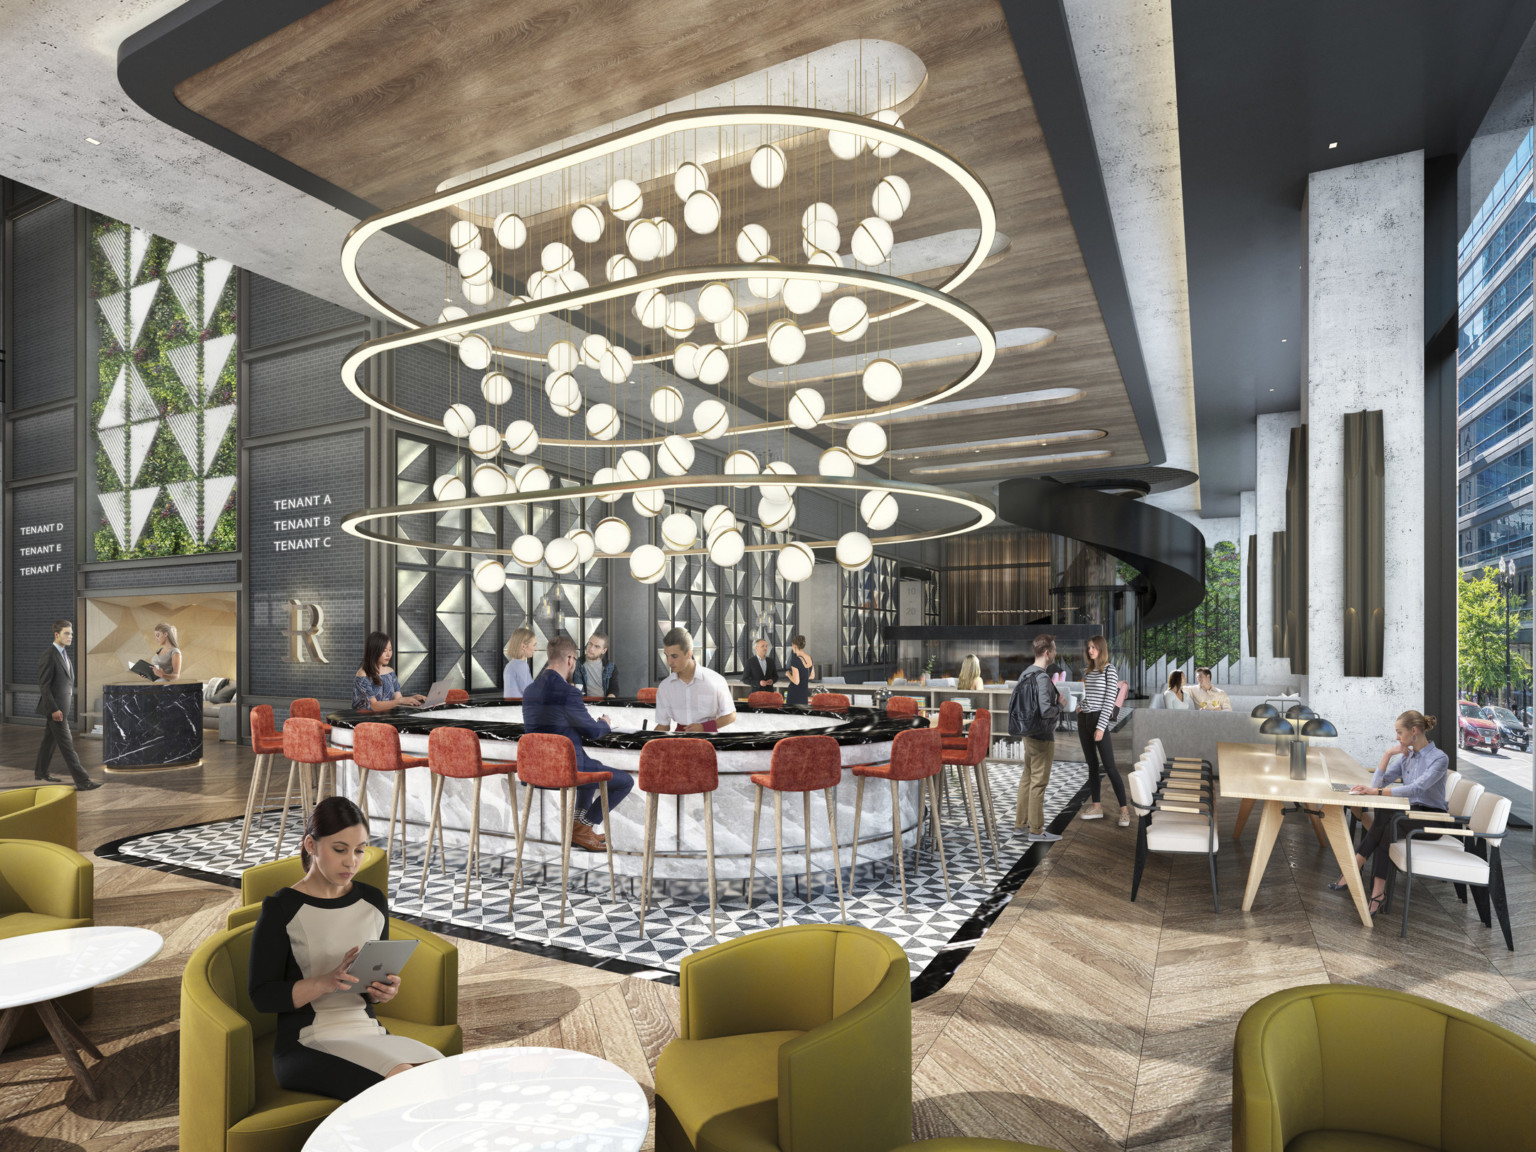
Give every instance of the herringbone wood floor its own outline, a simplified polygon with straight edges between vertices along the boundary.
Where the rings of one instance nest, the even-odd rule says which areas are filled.
[[[1408,989],[1472,1010],[1536,1039],[1536,946],[1529,934],[1536,891],[1530,832],[1513,835],[1505,855],[1517,949],[1512,955],[1446,888],[1420,885],[1407,942],[1398,941],[1396,918],[1362,929],[1346,899],[1322,890],[1334,874],[1305,824],[1286,827],[1252,914],[1237,911],[1253,828],[1241,848],[1224,843],[1221,855],[1222,913],[1212,915],[1203,860],[1153,857],[1137,904],[1128,902],[1132,833],[1103,822],[1074,822],[947,986],[914,1007],[914,1083],[917,1136],[970,1135],[1024,1140],[1062,1149],[1216,1149],[1228,1146],[1231,1040],[1241,1011],[1271,990],[1312,982],[1355,981]],[[177,1014],[181,966],[200,940],[220,926],[236,895],[222,885],[97,859],[96,922],[144,925],[166,936],[166,949],[153,964],[102,990],[86,1027],[107,1056],[97,1073],[102,1099],[93,1104],[80,1093],[45,1040],[0,1056],[0,1147],[7,1152],[145,1152],[177,1148]],[[605,1056],[650,1088],[653,1061],[676,1030],[676,988],[461,939],[460,1015],[468,1048],[523,1043],[569,1047]],[[243,806],[250,754],[211,744],[202,769],[122,779],[81,798],[81,850],[139,832],[238,814]],[[15,726],[0,728],[0,787],[27,784],[39,731]],[[99,745],[80,742],[88,766],[98,776]],[[1234,815],[1224,804],[1222,828],[1229,833]]]

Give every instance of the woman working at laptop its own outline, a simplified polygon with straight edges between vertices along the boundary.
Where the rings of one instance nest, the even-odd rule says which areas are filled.
[[[400,707],[418,707],[424,702],[425,697],[418,695],[407,696],[402,694],[395,671],[389,666],[393,653],[391,640],[387,632],[377,631],[367,636],[362,664],[354,680],[353,709],[360,712],[385,712]]]

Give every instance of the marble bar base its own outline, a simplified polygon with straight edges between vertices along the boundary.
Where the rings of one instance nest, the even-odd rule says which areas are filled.
[[[707,876],[702,796],[664,796],[659,799],[653,874],[658,879],[701,880]],[[723,774],[713,797],[717,879],[740,879],[747,876],[756,791],[746,774]],[[610,815],[608,834],[618,875],[641,875],[646,797],[637,787]],[[507,777],[488,777],[481,784],[480,842],[483,858],[515,855],[515,827],[510,816]],[[891,859],[891,788],[886,781],[866,780],[860,829],[860,863]],[[559,793],[536,789],[524,854],[525,864],[560,863]],[[405,769],[409,854],[418,869],[430,813],[432,775],[427,768]],[[446,778],[441,807],[445,843],[462,848],[468,843],[474,781]],[[804,794],[788,793],[782,795],[784,868],[786,877],[805,873]],[[845,869],[850,863],[857,779],[846,769],[834,795],[839,847],[838,866]],[[811,869],[825,871],[832,866],[826,803],[823,793],[810,794]],[[380,840],[387,834],[394,773],[371,773],[368,783],[368,808],[373,835]],[[775,875],[774,794],[765,790],[758,841],[757,876]],[[899,785],[900,823],[904,848],[916,846],[920,785],[907,781]],[[338,789],[357,800],[358,771],[350,760],[337,763]],[[572,850],[572,868],[606,869],[606,854]],[[889,745],[858,745],[864,763],[883,762],[889,755]],[[519,812],[524,801],[524,785],[515,784]]]
[[[201,682],[158,684],[106,684],[102,689],[103,761],[108,772],[193,766],[201,761],[203,749],[203,686]]]

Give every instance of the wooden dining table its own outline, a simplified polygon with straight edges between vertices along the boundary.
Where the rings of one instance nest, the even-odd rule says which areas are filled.
[[[1239,833],[1252,803],[1263,804],[1242,905],[1244,912],[1252,908],[1279,831],[1287,804],[1320,811],[1323,831],[1345,879],[1363,925],[1373,924],[1346,817],[1347,807],[1408,811],[1409,800],[1391,796],[1360,796],[1334,789],[1333,785],[1369,785],[1372,775],[1345,751],[1336,747],[1312,747],[1308,749],[1306,779],[1298,780],[1291,777],[1289,754],[1277,755],[1272,744],[1228,743],[1218,743],[1217,770],[1220,796],[1245,801],[1238,823]]]

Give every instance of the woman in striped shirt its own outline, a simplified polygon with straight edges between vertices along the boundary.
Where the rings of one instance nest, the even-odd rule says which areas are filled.
[[[1090,800],[1081,813],[1081,819],[1101,819],[1104,815],[1100,801],[1100,765],[1109,780],[1120,806],[1118,826],[1129,827],[1130,819],[1123,782],[1115,764],[1111,737],[1108,730],[1116,709],[1120,683],[1117,670],[1110,661],[1107,642],[1101,634],[1088,640],[1084,696],[1077,718],[1077,727],[1089,776]]]

